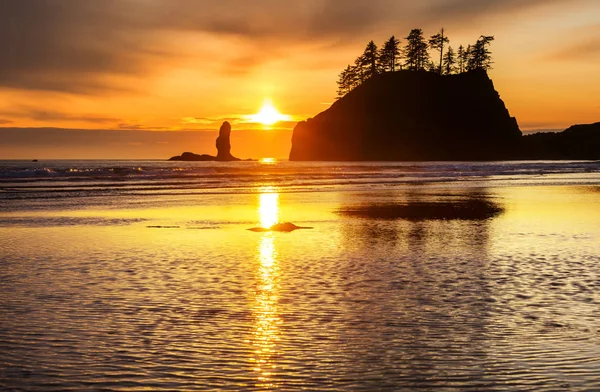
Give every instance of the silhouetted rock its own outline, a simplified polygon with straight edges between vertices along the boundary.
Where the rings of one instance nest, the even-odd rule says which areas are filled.
[[[518,158],[525,159],[537,159],[560,160],[564,159],[573,160],[600,160],[600,122],[598,123],[583,125],[575,125],[562,132],[558,133],[551,132],[531,134],[523,137],[521,154]]]
[[[289,222],[279,223],[275,224],[268,228],[255,227],[255,228],[248,229],[249,231],[260,232],[290,232],[301,229],[312,229],[312,227],[301,227]]]
[[[296,161],[311,160],[345,161],[360,160],[484,160],[508,159],[514,156],[522,136],[515,118],[511,117],[485,70],[478,70],[462,74],[445,76],[427,72],[402,71],[377,75],[364,83],[333,104],[328,110],[305,122],[299,123],[294,130],[290,160]]]
[[[185,152],[180,156],[176,156],[169,159],[171,161],[215,161],[216,157],[209,155],[205,155],[207,154],[200,155],[189,152]]]
[[[241,160],[231,155],[231,141],[230,143],[231,125],[225,120],[219,131],[219,137],[216,139],[217,157],[205,154],[200,155],[189,152],[185,152],[181,155],[170,158],[169,161],[239,161]]]
[[[230,138],[231,130],[231,126],[229,122],[225,121],[221,127],[219,131],[219,136],[216,141],[216,147],[218,152],[216,160],[221,161],[239,161],[240,159],[233,157],[230,152],[231,148]]]

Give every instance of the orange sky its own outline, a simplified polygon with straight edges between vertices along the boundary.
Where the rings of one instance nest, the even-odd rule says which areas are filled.
[[[226,119],[233,123],[233,153],[241,157],[287,157],[294,121],[281,123],[267,130],[243,117],[258,111],[264,99],[270,97],[280,111],[299,121],[325,110],[335,97],[337,74],[360,53],[371,38],[379,44],[391,36],[405,37],[411,28],[421,27],[429,37],[444,25],[454,48],[474,42],[480,34],[496,35],[492,47],[495,63],[491,77],[512,115],[516,116],[522,129],[563,129],[574,123],[600,122],[600,2],[593,0],[434,0],[418,2],[395,0],[305,0],[299,1],[245,0],[108,0],[101,2],[70,0],[29,0],[0,2],[0,44],[9,50],[0,57],[0,127],[47,127],[81,129],[132,130],[207,131],[182,136],[160,133],[160,137],[143,132],[127,136],[118,148],[89,132],[89,141],[65,138],[61,145],[44,141],[44,130],[0,139],[0,159],[37,157],[44,158],[165,158],[186,150],[202,153],[214,153],[214,139],[220,123]]]

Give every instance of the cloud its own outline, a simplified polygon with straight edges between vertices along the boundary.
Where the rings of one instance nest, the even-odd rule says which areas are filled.
[[[462,21],[483,16],[486,17],[497,15],[508,14],[541,6],[546,6],[556,4],[568,4],[568,1],[562,0],[463,0],[439,0],[435,1],[429,1],[424,7],[425,12],[429,20],[454,21]],[[579,0],[570,2],[571,4]]]
[[[0,59],[0,88],[54,91],[81,94],[105,94],[143,89],[146,83],[135,83],[152,75],[179,57],[200,55],[177,43],[182,34],[202,34],[232,40],[235,49],[233,54],[216,50],[217,56],[204,58],[203,62],[216,62],[226,73],[242,75],[249,70],[275,58],[281,58],[293,53],[297,45],[347,45],[384,28],[397,34],[416,26],[424,27],[471,19],[492,14],[503,14],[548,4],[563,3],[567,0],[434,0],[417,3],[407,0],[312,0],[292,1],[270,0],[163,0],[113,0],[93,1],[71,0],[0,1],[0,47],[5,48]],[[198,38],[196,45],[203,46],[202,39]]]
[[[121,130],[143,130],[141,131],[150,130],[168,130],[172,129],[168,127],[152,126],[140,124],[124,123],[121,123],[117,124],[116,129]]]
[[[242,119],[239,117],[184,117],[180,119],[182,124],[201,124],[208,125],[219,124],[223,122],[227,121],[233,124],[238,122]]]
[[[22,118],[38,121],[68,121],[85,122],[95,124],[108,124],[123,121],[117,118],[108,117],[91,114],[79,115],[80,114],[74,115],[58,111],[42,109],[28,106],[20,106],[13,109],[1,111],[0,115],[11,117]]]
[[[134,35],[128,34],[129,24],[119,13],[112,11],[123,7],[123,2],[112,0],[97,2],[62,0],[50,1],[38,0],[0,2],[0,46],[7,49],[0,58],[0,85],[8,88],[33,89],[87,93],[123,88],[109,84],[102,80],[106,74],[134,74],[139,72],[143,64],[140,60],[140,49],[135,49],[133,39]]]
[[[4,125],[13,123],[13,121],[4,119],[0,119],[0,125]]]
[[[565,45],[547,55],[547,59],[555,60],[565,62],[572,62],[600,60],[600,35],[593,37],[589,37],[573,41],[567,45]]]

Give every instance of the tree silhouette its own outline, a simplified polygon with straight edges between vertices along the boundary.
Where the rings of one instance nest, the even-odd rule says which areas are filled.
[[[427,72],[429,72],[439,74],[439,67],[434,61],[430,60],[429,59],[427,63],[424,68]]]
[[[390,37],[379,50],[373,40],[368,43],[362,55],[356,58],[353,65],[348,65],[338,76],[338,98],[342,97],[372,77],[383,72],[395,72],[398,67],[402,70],[401,58],[404,54],[406,69],[413,71],[426,71],[449,75],[477,69],[490,70],[493,63],[489,47],[495,36],[480,36],[475,45],[470,45],[465,49],[463,45],[459,46],[456,54],[450,45],[445,53],[444,49],[450,40],[445,36],[445,31],[443,27],[438,34],[432,35],[428,42],[425,40],[421,29],[413,29],[406,38],[407,42],[404,48],[399,48],[400,41],[394,36]],[[440,64],[431,61],[428,50],[429,48],[440,51]]]
[[[406,37],[407,43],[404,52],[405,50],[406,65],[409,70],[417,71],[425,69],[429,63],[428,44],[426,43],[421,29],[412,29],[407,38]]]
[[[338,99],[344,96],[353,89],[356,85],[356,73],[354,67],[348,65],[340,74],[337,82],[338,86]]]
[[[396,71],[397,65],[401,67],[400,62],[400,51],[399,47],[400,41],[393,36],[389,40],[385,42],[383,46],[380,50],[379,57],[379,63],[383,72],[392,72]]]
[[[494,36],[483,36],[483,34],[471,48],[470,47],[468,64],[467,66],[468,70],[473,70],[477,69],[490,70],[493,63],[491,56],[491,53],[488,49],[494,39]]]
[[[461,73],[465,72],[467,67],[468,59],[468,48],[466,51],[462,44],[458,47],[457,58],[458,72]]]
[[[455,73],[456,69],[456,59],[453,48],[449,47],[446,53],[443,58],[443,74],[449,75]]]
[[[444,28],[441,28],[440,32],[432,36],[429,41],[429,45],[431,49],[434,49],[440,51],[439,73],[443,75],[443,62],[444,46],[449,43],[449,39],[445,36],[445,32]]]
[[[356,85],[359,85],[363,83],[367,78],[367,76],[365,72],[365,67],[366,61],[363,55],[361,55],[355,59],[353,68],[354,72],[354,77]]]
[[[364,70],[365,78],[366,79],[370,78],[379,73],[379,66],[378,62],[379,52],[377,46],[374,41],[370,41],[367,45],[364,52],[362,56],[362,64]]]

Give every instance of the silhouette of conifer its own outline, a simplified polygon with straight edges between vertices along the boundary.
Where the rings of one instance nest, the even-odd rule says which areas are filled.
[[[364,70],[365,78],[366,79],[370,78],[379,73],[379,62],[378,64],[379,56],[379,52],[377,46],[374,41],[370,41],[367,45],[364,52],[362,56],[362,64]]]
[[[442,73],[448,75],[452,74],[456,72],[456,57],[453,48],[450,46],[447,51],[443,58],[443,68]]]
[[[468,50],[467,50],[462,46],[464,45],[460,45],[458,49],[457,56],[457,61],[458,71],[459,73],[463,73],[466,71],[468,62]]]
[[[401,58],[399,45],[400,41],[393,36],[389,40],[385,42],[383,46],[380,50],[379,57],[379,62],[382,72],[394,72],[399,66],[401,70],[400,56]]]
[[[439,73],[443,75],[443,57],[445,44],[449,44],[449,39],[445,36],[445,32],[444,28],[441,28],[440,32],[432,36],[429,41],[429,45],[431,49],[437,50],[440,52]]]
[[[417,71],[426,69],[429,63],[428,45],[423,36],[423,31],[420,29],[413,29],[406,38],[407,42],[404,50],[404,54],[406,59],[405,64],[409,70]]]
[[[469,54],[469,58],[467,66],[468,70],[482,69],[487,71],[491,69],[493,63],[489,47],[494,39],[494,36],[486,36],[482,35],[473,46],[470,47]]]

